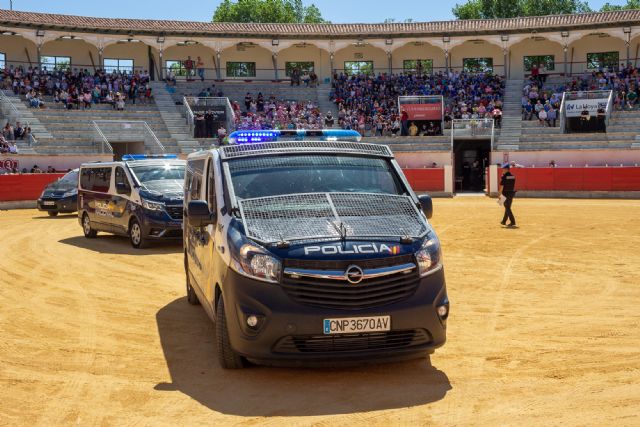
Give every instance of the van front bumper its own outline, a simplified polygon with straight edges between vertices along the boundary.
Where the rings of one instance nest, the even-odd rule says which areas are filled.
[[[157,219],[144,215],[141,219],[140,226],[141,224],[142,231],[145,238],[163,240],[178,240],[182,239],[182,221],[166,218],[168,219]]]
[[[226,275],[222,291],[224,299],[231,346],[239,354],[256,363],[274,365],[321,365],[354,362],[400,360],[424,356],[445,343],[449,302],[447,297],[444,273],[442,269],[422,278],[414,294],[400,301],[378,307],[362,309],[346,309],[322,308],[303,304],[293,300],[280,285],[256,281],[229,269]],[[323,329],[323,319],[334,319],[373,316],[391,316],[391,328],[390,332],[380,332],[338,335],[325,335]],[[254,328],[248,327],[247,318],[252,315],[258,317],[258,325]],[[442,318],[437,314],[437,307],[447,305],[447,315]]]
[[[57,198],[51,197],[39,198],[37,201],[37,209],[40,211],[46,211],[64,213],[71,213],[77,211],[77,195],[64,198]]]

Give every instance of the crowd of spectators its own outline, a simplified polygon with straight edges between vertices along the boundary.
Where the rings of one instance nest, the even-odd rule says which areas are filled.
[[[152,91],[149,84],[150,78],[148,71],[128,73],[114,71],[110,73],[99,69],[94,72],[84,69],[66,69],[49,70],[45,67],[41,69],[34,67],[10,67],[0,72],[0,88],[4,90],[12,90],[14,94],[24,96],[31,108],[46,108],[45,96],[51,97],[53,102],[62,104],[69,109],[91,108],[93,104],[105,103],[111,105],[114,109],[123,110],[127,102],[134,104],[138,102],[143,103],[152,102]]]
[[[12,140],[8,140],[2,135],[0,135],[0,153],[18,154],[18,149],[14,141]]]
[[[563,92],[581,92],[602,90],[606,91],[613,90],[613,110],[633,110],[639,108],[640,88],[640,70],[632,65],[620,64],[620,66],[596,70],[572,76],[562,83],[548,83],[544,75],[532,75],[525,83],[523,90],[522,104],[523,120],[531,120],[536,117],[542,125],[554,126],[558,116]]]
[[[453,119],[478,119],[491,118],[496,120],[496,126],[500,125],[505,83],[502,77],[488,73],[471,73],[451,71],[447,73],[421,74],[381,74],[377,76],[364,74],[355,75],[335,74],[333,78],[331,97],[338,107],[338,127],[346,129],[355,129],[364,134],[384,135],[401,133],[408,134],[409,124],[403,129],[401,113],[398,109],[398,96],[433,95],[443,95],[445,107],[444,114],[446,124]],[[429,129],[430,125],[423,129],[412,130],[415,134],[426,135],[441,131],[437,129]]]
[[[244,100],[244,108],[236,101],[232,103],[236,122],[236,129],[241,130],[289,129],[322,129],[324,125],[324,119],[317,105],[310,100],[305,102],[278,100],[273,94],[267,98],[260,92],[254,97],[252,93],[247,93]]]

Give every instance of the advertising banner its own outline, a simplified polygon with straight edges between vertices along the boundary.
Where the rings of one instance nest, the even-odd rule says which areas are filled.
[[[588,111],[590,116],[596,116],[599,109],[601,109],[606,112],[608,100],[607,98],[597,98],[594,99],[565,100],[565,105],[566,117],[571,118],[580,117],[583,111]]]
[[[442,120],[442,104],[439,100],[436,102],[431,103],[409,104],[401,104],[401,108],[407,112],[409,120],[420,121],[438,121]]]

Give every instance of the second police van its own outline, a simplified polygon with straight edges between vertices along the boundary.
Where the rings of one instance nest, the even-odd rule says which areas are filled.
[[[424,356],[445,343],[449,307],[439,241],[429,222],[432,206],[430,197],[415,195],[387,146],[326,140],[238,144],[192,154],[188,156],[185,184],[184,261],[188,302],[201,305],[216,325],[218,359],[224,368],[240,368],[248,361],[266,364],[320,364],[378,359],[395,360]]]
[[[186,161],[177,159],[176,155],[149,156],[141,155],[126,155],[121,162],[95,163],[81,164],[78,181],[78,217],[86,238],[95,238],[98,232],[107,232],[128,237],[133,248],[142,248],[154,240],[176,239],[180,240],[182,236],[183,188]]]

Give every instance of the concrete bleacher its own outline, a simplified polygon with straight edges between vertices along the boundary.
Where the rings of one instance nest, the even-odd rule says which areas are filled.
[[[155,103],[143,104],[133,104],[127,103],[124,111],[116,111],[108,104],[93,104],[91,109],[67,110],[62,103],[56,104],[49,98],[45,98],[46,108],[40,109],[32,109],[27,107],[26,101],[20,101],[27,113],[34,116],[43,128],[32,131],[37,139],[37,144],[31,148],[38,154],[59,154],[74,153],[86,154],[97,153],[101,151],[101,146],[96,141],[95,132],[92,122],[104,120],[131,121],[145,121],[152,131],[168,153],[176,153],[191,152],[199,147],[198,143],[186,146],[172,137],[158,107]],[[144,149],[151,152],[158,152],[157,144],[148,142]]]

